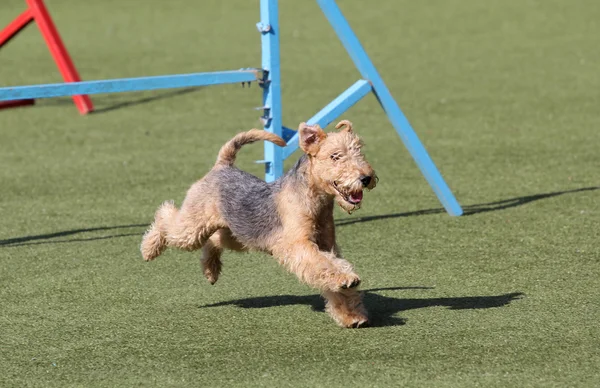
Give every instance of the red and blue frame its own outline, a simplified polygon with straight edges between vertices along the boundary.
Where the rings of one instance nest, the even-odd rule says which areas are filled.
[[[87,94],[125,92],[169,88],[188,87],[258,81],[263,90],[262,120],[265,129],[282,137],[289,143],[284,148],[265,142],[264,159],[258,162],[265,164],[265,179],[272,182],[283,174],[283,163],[298,147],[298,135],[295,131],[283,126],[281,104],[281,84],[279,38],[278,0],[260,0],[261,18],[257,26],[261,34],[262,54],[262,68],[246,68],[238,70],[206,73],[180,74],[155,77],[146,77],[92,81],[81,81],[41,0],[26,0],[30,7],[0,34],[0,46],[9,40],[34,19],[37,23],[67,83],[0,88],[0,102],[29,101],[33,99],[72,95],[82,115],[94,109]],[[362,77],[321,110],[306,121],[310,124],[318,124],[324,128],[369,93],[373,92],[405,146],[436,195],[448,213],[453,216],[462,216],[462,209],[410,124],[391,94],[334,0],[316,0]]]
[[[21,31],[31,23],[35,21],[65,82],[77,82],[81,80],[76,68],[43,1],[44,0],[25,0],[27,9],[13,20],[7,27],[0,32],[0,48],[10,41]],[[75,104],[81,114],[86,114],[94,110],[93,104],[90,98],[86,95],[72,95]],[[0,101],[0,108],[7,108],[25,105],[33,105],[35,96],[30,98],[18,98]]]

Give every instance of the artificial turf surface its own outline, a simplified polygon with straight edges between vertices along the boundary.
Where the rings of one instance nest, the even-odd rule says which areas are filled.
[[[377,188],[366,195],[362,210],[349,216],[336,209],[338,242],[361,276],[374,326],[358,330],[341,330],[326,316],[319,296],[262,254],[226,254],[224,276],[212,287],[202,278],[197,254],[170,250],[153,263],[143,263],[137,246],[157,206],[168,198],[180,203],[188,186],[210,169],[220,145],[237,132],[259,125],[260,89],[225,86],[92,97],[98,112],[81,118],[68,98],[40,100],[35,107],[0,111],[0,386],[246,386],[583,387],[600,386],[600,264],[599,241],[600,96],[599,1],[520,0],[380,1],[339,0],[340,6],[467,214],[453,219],[441,207],[373,97],[368,97],[345,114],[368,145],[364,150],[381,179]],[[47,0],[47,4],[84,79],[99,79],[259,67],[258,1],[171,1],[165,2]],[[291,127],[311,116],[360,77],[314,2],[280,1],[284,122]],[[30,27],[0,51],[0,86],[56,82],[61,80],[35,26]],[[240,154],[237,165],[260,176],[261,145],[247,146]],[[0,1],[0,25],[6,24],[25,7],[21,0]]]

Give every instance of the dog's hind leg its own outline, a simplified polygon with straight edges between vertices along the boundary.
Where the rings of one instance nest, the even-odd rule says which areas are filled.
[[[308,242],[297,242],[289,246],[284,245],[278,247],[273,253],[280,263],[284,265],[289,271],[295,274],[302,281],[323,291],[329,291],[338,292],[342,290],[356,288],[360,283],[360,279],[353,269],[351,264],[347,261],[338,257],[332,252],[319,251],[316,243]]]
[[[172,202],[165,202],[159,208],[156,213],[154,222],[143,238],[141,249],[143,257],[147,261],[152,260],[158,256],[168,247],[175,247],[181,249],[190,251],[200,249],[214,232],[225,226],[218,213],[209,211],[214,207],[214,203],[206,202],[201,205],[196,204],[191,206],[186,206],[185,202],[179,211]]]
[[[155,213],[155,219],[154,221],[148,230],[144,235],[140,249],[144,260],[149,261],[154,259],[160,255],[167,247],[167,243],[164,232],[164,224],[169,222],[178,211],[172,201],[167,201],[162,204]]]
[[[224,249],[212,240],[214,236],[215,238],[216,232],[205,244],[202,249],[202,255],[201,262],[203,273],[207,280],[212,284],[216,283],[221,272],[222,268],[221,256]]]
[[[222,265],[221,256],[224,249],[225,248],[237,251],[245,251],[244,246],[235,239],[231,234],[231,230],[227,228],[223,228],[218,230],[211,236],[203,247],[203,254],[201,262],[204,275],[211,284],[213,284],[217,281],[222,269]]]

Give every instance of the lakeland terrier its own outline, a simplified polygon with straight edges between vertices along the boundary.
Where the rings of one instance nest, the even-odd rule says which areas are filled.
[[[169,246],[187,250],[203,249],[202,266],[205,277],[214,285],[222,269],[221,254],[225,248],[237,251],[258,250],[274,256],[278,262],[304,282],[320,290],[326,301],[326,310],[338,325],[345,327],[359,327],[368,323],[368,317],[362,301],[362,295],[357,289],[360,279],[349,262],[343,259],[336,241],[333,215],[334,201],[343,209],[349,213],[359,208],[363,197],[363,189],[373,189],[378,179],[374,171],[361,152],[362,142],[353,131],[351,122],[344,120],[335,125],[338,132],[325,133],[318,125],[299,124],[299,147],[305,152],[292,169],[275,182],[268,183],[233,166],[236,154],[243,145],[260,140],[270,141],[280,146],[287,145],[283,139],[267,131],[254,129],[237,135],[221,148],[215,165],[204,177],[192,185],[178,210],[171,201],[163,203],[156,212],[154,222],[144,236],[141,246],[142,257],[147,261],[153,260]]]

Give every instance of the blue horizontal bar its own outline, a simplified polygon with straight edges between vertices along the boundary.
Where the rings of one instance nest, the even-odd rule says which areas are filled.
[[[134,78],[92,81],[39,85],[21,86],[0,88],[0,101],[10,100],[43,98],[78,95],[124,92],[140,91],[171,88],[192,87],[230,83],[238,83],[256,81],[258,75],[257,70],[245,70],[199,73],[183,74]]]
[[[307,121],[307,124],[313,125],[318,124],[323,128],[330,124],[334,120],[363,98],[367,94],[373,89],[369,81],[363,80],[359,80],[350,87],[315,115]],[[283,156],[286,160],[298,147],[298,134],[296,133],[291,139],[287,141],[287,145],[283,151]]]

